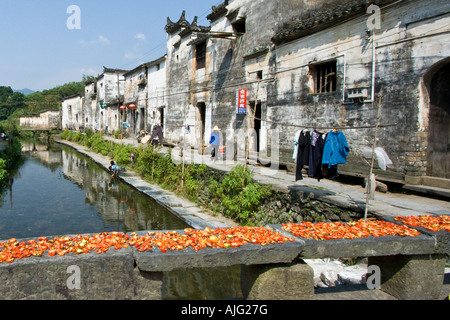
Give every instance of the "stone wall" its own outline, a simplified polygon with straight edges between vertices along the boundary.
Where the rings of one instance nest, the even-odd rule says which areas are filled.
[[[43,131],[52,130],[56,130],[61,129],[61,115],[60,111],[47,111],[42,113],[38,116],[32,116],[20,117],[19,124],[20,122],[20,127],[24,130],[45,130]]]
[[[119,251],[99,255],[93,252],[85,255],[68,255],[61,257],[53,257],[43,256],[38,258],[34,257],[16,261],[11,264],[0,264],[0,277],[1,281],[0,292],[0,299],[9,300],[112,300],[135,299],[152,299],[161,300],[162,273],[146,273],[141,271],[136,267],[130,250],[123,249]],[[79,280],[75,279],[79,276]]]

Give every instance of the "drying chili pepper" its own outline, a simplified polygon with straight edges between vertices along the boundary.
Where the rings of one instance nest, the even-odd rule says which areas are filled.
[[[388,235],[401,237],[408,236],[413,237],[420,234],[418,231],[407,227],[384,221],[372,219],[368,220],[362,220],[345,223],[341,222],[325,223],[320,222],[315,224],[308,222],[297,224],[292,223],[282,224],[282,229],[289,232],[295,236],[310,239],[320,240],[343,239],[365,238],[370,236],[377,237]]]
[[[419,215],[417,216],[410,216],[406,217],[400,216],[394,217],[395,221],[399,221],[407,225],[415,227],[421,227],[431,231],[438,232],[436,231],[444,230],[450,232],[450,216],[446,215],[435,216],[427,215]]]

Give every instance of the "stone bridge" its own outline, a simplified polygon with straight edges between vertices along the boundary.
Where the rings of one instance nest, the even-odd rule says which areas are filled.
[[[164,276],[168,271],[241,265],[240,287],[245,298],[249,300],[298,299],[314,299],[314,291],[313,270],[302,259],[321,258],[335,258],[368,257],[369,266],[375,265],[380,271],[380,289],[396,298],[408,300],[419,299],[438,299],[443,286],[446,260],[450,251],[450,237],[447,231],[431,232],[417,228],[423,233],[416,237],[396,237],[392,236],[319,241],[293,237],[295,241],[269,245],[249,244],[235,248],[207,248],[196,251],[192,248],[176,251],[161,252],[157,247],[152,250],[140,252],[133,246],[119,250],[111,249],[99,255],[94,251],[78,255],[71,253],[61,256],[50,257],[46,254],[40,257],[31,257],[0,265],[0,299],[144,299],[159,300],[163,298]],[[79,270],[79,285],[76,289],[69,285],[73,265]],[[280,225],[273,225],[269,227],[291,237],[292,235],[282,230]]]
[[[20,122],[19,122],[21,130],[30,131],[34,131],[32,132],[40,131],[61,130],[61,111],[47,111],[41,113],[38,115],[20,117]]]

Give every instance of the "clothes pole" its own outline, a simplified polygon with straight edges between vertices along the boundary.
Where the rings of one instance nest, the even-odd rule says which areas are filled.
[[[381,114],[381,109],[382,93],[380,93],[380,95],[378,103],[378,107],[375,132],[373,146],[371,164],[369,173],[366,184],[366,202],[365,207],[364,220],[367,220],[368,210],[370,197],[371,183],[375,183],[376,185],[376,181],[372,181],[372,177],[374,165],[375,155],[375,151],[377,142],[377,138],[379,127],[379,122]]]

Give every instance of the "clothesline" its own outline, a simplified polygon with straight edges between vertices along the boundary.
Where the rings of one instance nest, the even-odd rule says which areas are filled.
[[[340,130],[361,129],[377,128],[377,125],[366,125],[368,126],[363,126],[343,127],[313,127],[317,130],[330,130],[335,129]],[[267,120],[262,119],[257,117],[254,117],[254,119],[262,121],[269,123],[278,124],[286,126],[289,126],[307,129],[312,127],[310,126],[304,126],[293,124],[278,122]],[[378,127],[386,127],[395,126],[398,124],[386,124],[382,125],[378,125]]]

